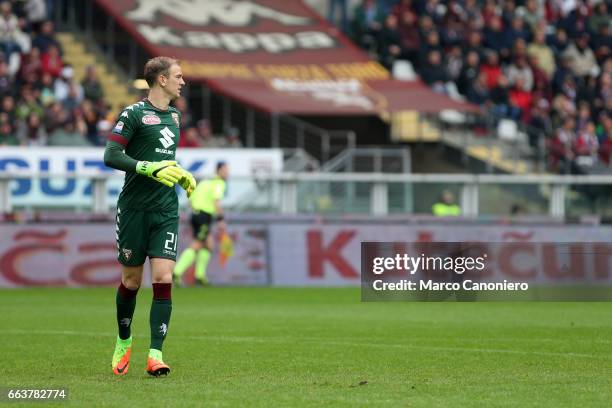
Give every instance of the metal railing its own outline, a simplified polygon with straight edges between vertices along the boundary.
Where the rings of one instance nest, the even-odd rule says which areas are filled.
[[[545,215],[561,220],[569,215],[610,216],[611,205],[608,201],[612,195],[612,175],[571,176],[541,175],[514,176],[510,175],[349,173],[282,173],[273,175],[264,174],[247,178],[231,178],[230,185],[245,182],[254,189],[250,206],[241,206],[242,210],[288,214],[367,214],[375,216],[383,216],[395,214],[427,214],[436,199],[436,193],[448,189],[457,192],[463,217],[474,218],[496,214],[496,210],[507,205],[516,197],[523,197],[524,206],[539,206],[540,210],[531,211],[535,215]],[[0,212],[9,214],[21,205],[13,205],[17,198],[12,196],[18,189],[16,184],[20,179],[65,181],[76,180],[91,182],[91,195],[87,211],[104,214],[110,212],[113,199],[109,192],[108,180],[121,178],[121,174],[12,172],[0,174]],[[27,204],[27,208],[45,209],[54,204],[53,197]],[[603,201],[603,207],[592,206],[588,200]],[[524,189],[523,196],[515,194],[517,188]],[[343,190],[352,185],[349,196]],[[577,212],[578,207],[582,208],[582,213]],[[70,203],[62,205],[70,207]]]

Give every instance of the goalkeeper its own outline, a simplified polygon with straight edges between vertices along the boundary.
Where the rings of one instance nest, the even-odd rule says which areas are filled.
[[[221,229],[225,229],[223,210],[220,201],[225,194],[227,177],[229,172],[227,164],[221,161],[217,165],[215,178],[206,181],[200,182],[190,198],[190,203],[193,211],[191,221],[194,239],[190,247],[181,254],[174,270],[174,283],[181,285],[182,276],[195,260],[195,281],[203,285],[207,284],[206,269],[213,249],[214,241],[210,232],[213,222],[216,221]]]
[[[153,298],[150,310],[150,343],[146,371],[152,376],[168,375],[170,369],[162,358],[162,346],[168,332],[172,307],[171,293],[172,275],[176,257],[178,230],[178,202],[175,184],[179,184],[190,195],[195,188],[195,181],[192,175],[177,165],[175,155],[180,133],[179,129],[181,117],[179,111],[169,105],[171,101],[179,97],[185,83],[179,63],[174,59],[166,57],[156,57],[147,62],[144,69],[144,76],[150,88],[147,98],[128,107],[122,112],[117,123],[109,136],[104,155],[104,162],[108,166],[125,172],[125,181],[117,203],[116,234],[119,261],[122,265],[121,280],[116,297],[116,313],[118,328],[118,335],[112,361],[112,369],[115,375],[124,375],[128,372],[132,345],[131,327],[136,301],[136,296],[142,282],[143,266],[148,256],[152,275]]]

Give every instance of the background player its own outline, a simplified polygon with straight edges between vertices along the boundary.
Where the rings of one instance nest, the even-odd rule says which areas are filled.
[[[215,179],[200,182],[190,197],[190,203],[192,210],[191,222],[194,238],[189,248],[182,253],[176,265],[174,272],[174,282],[181,285],[183,273],[196,261],[195,272],[196,282],[207,284],[206,270],[214,245],[213,237],[210,233],[213,222],[216,221],[221,229],[225,229],[224,217],[221,202],[226,190],[226,183],[229,172],[228,165],[222,161],[217,164]]]
[[[166,57],[156,57],[147,62],[144,69],[144,76],[150,88],[147,98],[126,108],[122,113],[107,142],[104,159],[106,165],[125,172],[125,182],[117,203],[117,232],[118,260],[123,265],[121,282],[116,295],[117,320],[119,332],[112,360],[112,369],[117,376],[126,374],[129,367],[132,341],[131,324],[135,307],[137,291],[141,285],[144,261],[149,257],[152,274],[153,299],[150,311],[151,340],[146,372],[155,376],[169,373],[170,369],[162,360],[162,345],[167,333],[172,307],[171,294],[172,272],[175,262],[178,231],[178,200],[174,185],[178,182],[190,195],[195,187],[195,181],[192,175],[178,166],[174,159],[179,137],[180,112],[168,104],[180,96],[181,89],[185,84],[180,66],[176,60]]]

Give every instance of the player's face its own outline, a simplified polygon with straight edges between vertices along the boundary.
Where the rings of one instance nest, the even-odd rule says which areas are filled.
[[[219,169],[219,175],[222,179],[227,180],[229,174],[229,170],[227,164]]]
[[[171,97],[173,99],[180,97],[181,90],[185,83],[182,72],[181,68],[178,64],[174,64],[169,68],[169,72],[164,89]]]

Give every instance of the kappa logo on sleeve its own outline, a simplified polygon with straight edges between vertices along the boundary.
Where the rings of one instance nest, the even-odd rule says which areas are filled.
[[[172,112],[171,115],[174,121],[179,128],[180,126],[180,125],[178,113],[174,112]]]
[[[154,115],[146,115],[142,117],[142,123],[146,125],[156,125],[161,123],[161,119],[158,116]]]

